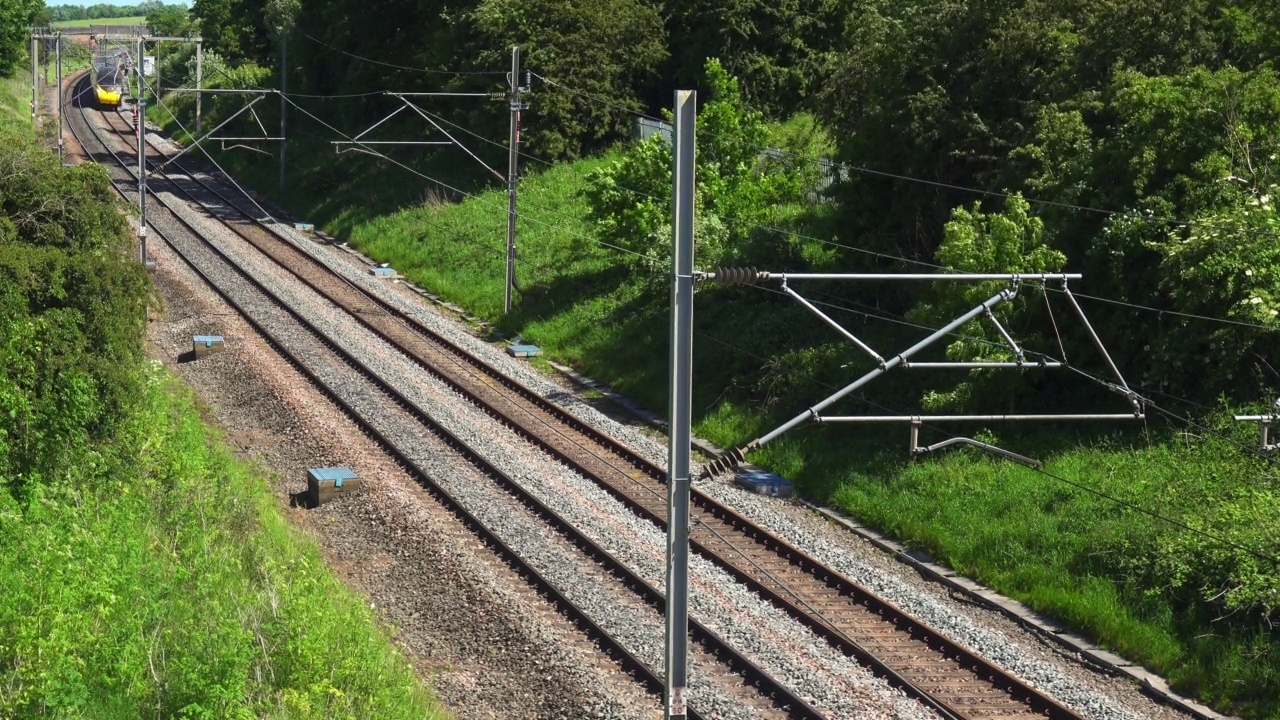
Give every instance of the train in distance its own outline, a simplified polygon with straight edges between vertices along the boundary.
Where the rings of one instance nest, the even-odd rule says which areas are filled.
[[[92,83],[96,103],[99,108],[114,108],[119,107],[128,84],[128,74],[132,65],[132,60],[127,48],[116,48],[99,52],[93,56],[91,65]]]

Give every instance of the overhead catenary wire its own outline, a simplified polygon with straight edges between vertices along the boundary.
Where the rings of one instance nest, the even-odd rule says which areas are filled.
[[[1249,322],[1196,314],[1147,306],[1130,302],[1089,295],[1073,291],[1073,295],[1078,298],[1083,298],[1095,301],[1163,315],[1169,315],[1202,321],[1243,327],[1271,332],[1280,331],[1280,324],[1272,326]],[[1056,292],[1061,292],[1055,288],[1048,288]]]
[[[436,70],[400,65],[358,55],[335,47],[306,33],[304,37],[330,50],[359,61],[400,70],[430,74],[435,74],[457,76],[481,76],[506,75],[505,71],[466,71]]]
[[[944,269],[941,265],[876,251],[808,235],[793,230],[757,224],[726,216],[726,221],[753,229],[777,233],[885,259],[938,269]],[[1233,325],[1267,331],[1274,331],[1280,329],[1280,327],[1271,327],[1259,324],[1163,309],[1085,294],[1075,293],[1079,297],[1120,306],[1204,321]],[[645,118],[657,119],[605,101],[589,93],[578,91],[563,84],[536,73],[530,73],[549,83],[592,99]],[[506,148],[503,144],[492,140],[448,120],[423,108],[422,112],[436,119],[491,145]],[[287,96],[291,98],[304,97],[324,98],[355,97],[339,95],[326,96],[291,93]],[[663,199],[629,188],[617,186],[621,189],[639,196],[655,200]],[[1114,215],[1123,214],[1116,211],[1105,210],[1083,206],[1068,206],[1076,209],[1096,211]],[[593,240],[606,246],[639,256],[644,255],[603,241]],[[554,165],[543,159],[522,151],[521,155],[547,166]],[[1000,193],[956,186],[958,188],[1007,197],[1012,195],[1005,193]],[[554,211],[536,205],[532,207],[566,219],[570,219]],[[894,175],[897,179],[914,180],[920,179]],[[385,94],[385,90],[360,95],[368,95]],[[1183,221],[1173,221],[1168,222],[1187,224]],[[1048,288],[1057,292],[1057,288]],[[225,74],[225,70],[217,68]],[[930,183],[933,181],[922,181]]]
[[[487,201],[478,195],[462,190],[418,170],[364,144],[348,135],[284,96],[286,100],[297,109],[325,127],[363,149],[370,154],[381,158],[413,174],[451,191],[467,197],[481,204],[505,210],[506,208]],[[545,221],[522,212],[519,216],[527,220],[559,231],[571,236],[624,253],[636,256],[648,260],[648,256],[626,248],[591,237]]]
[[[936,269],[943,269],[943,266],[933,263],[875,251],[808,235],[792,230],[762,225],[730,216],[720,216],[723,221],[742,227],[787,235],[801,239],[884,259]],[[506,145],[483,136],[424,109],[423,112],[436,119],[491,145],[505,149]],[[670,202],[669,198],[659,197],[615,183],[614,187],[639,197],[666,203]],[[521,151],[519,156],[528,158],[548,167],[554,167],[555,163]]]
[[[204,156],[237,191],[248,199],[262,212],[264,217],[274,224],[281,223],[268,211],[227,172],[212,156],[204,147],[202,143],[196,143],[197,147]],[[156,99],[157,104],[167,112],[181,131],[189,136],[194,137],[183,125],[171,108],[166,105],[158,95]],[[139,118],[139,122],[145,122],[145,118]]]

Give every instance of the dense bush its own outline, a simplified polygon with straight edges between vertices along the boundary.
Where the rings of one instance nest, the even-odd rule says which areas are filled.
[[[142,348],[150,283],[136,256],[120,203],[102,167],[91,163],[63,169],[55,154],[35,143],[22,124],[0,115],[0,717],[18,720],[55,717],[131,720],[140,717],[209,718],[433,718],[439,715],[412,669],[374,625],[373,614],[327,570],[314,544],[285,523],[259,472],[235,461],[202,421],[189,394],[146,358]]]
[[[29,37],[28,30],[35,21],[43,3],[38,0],[0,0],[0,77],[7,77],[28,57]]]
[[[953,209],[971,202],[976,193],[1021,192],[1047,203],[1034,207],[1052,247],[1066,255],[1068,268],[1085,270],[1084,292],[1143,305],[1222,318],[1242,316],[1236,290],[1208,290],[1217,284],[1241,285],[1227,276],[1230,267],[1253,263],[1260,278],[1270,251],[1253,252],[1251,238],[1269,234],[1252,205],[1275,183],[1280,142],[1280,79],[1271,53],[1280,30],[1280,17],[1272,3],[1149,0],[973,3],[962,0],[913,0],[903,3],[857,0],[848,51],[835,61],[835,76],[820,106],[845,159],[852,164],[927,181],[923,183],[856,173],[840,194],[848,240],[915,260],[933,259]],[[1261,362],[1256,342],[1237,343],[1227,352],[1211,323],[1182,324],[1174,331],[1166,320],[1136,323],[1128,312],[1091,307],[1122,368],[1168,392],[1204,402],[1224,393],[1242,401],[1280,384],[1280,375]],[[1213,349],[1211,383],[1188,354],[1199,347]],[[1221,259],[1195,271],[1188,261]]]
[[[762,113],[754,109],[743,99],[738,80],[729,75],[715,57],[705,63],[705,91],[701,96],[695,134],[697,162],[695,207],[697,262],[703,268],[734,260],[760,260],[771,254],[752,247],[748,240],[770,226],[779,223],[788,206],[806,202],[819,180],[813,162],[796,162],[788,147],[777,159],[762,153],[769,139]],[[632,147],[621,159],[592,173],[586,193],[599,237],[634,254],[627,259],[660,268],[669,264],[671,241],[672,160],[670,143],[662,135],[656,134]]]
[[[53,154],[29,142],[18,130],[0,127],[0,418],[0,486],[23,497],[35,485],[63,478],[91,444],[111,439],[117,418],[128,412],[137,390],[136,368],[141,358],[141,340],[149,283],[134,257],[117,202],[103,169],[90,163],[63,170]]]

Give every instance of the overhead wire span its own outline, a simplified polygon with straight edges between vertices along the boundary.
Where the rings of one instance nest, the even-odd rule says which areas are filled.
[[[268,211],[229,174],[221,166],[204,147],[202,143],[196,143],[197,148],[233,187],[252,202],[263,214],[265,218],[269,220],[274,224],[280,224],[278,220]],[[167,112],[182,131],[190,137],[194,137],[185,127],[177,117],[173,110],[166,105],[158,95],[156,99],[157,104]],[[139,122],[144,122],[145,118],[140,118]]]
[[[1280,331],[1280,325],[1270,326],[1242,321],[1157,308],[1134,303],[1095,296],[1072,291],[1077,298],[1083,298],[1109,304],[1131,308],[1159,314],[1164,314],[1222,324],[1238,326],[1273,332]],[[1056,288],[1048,288],[1055,292],[1062,292]]]
[[[560,88],[569,92],[589,99],[601,105],[615,109],[643,118],[659,122],[665,122],[667,121],[652,116],[646,115],[635,110],[601,98],[581,90],[571,87],[552,79],[546,77],[535,72],[530,71],[531,76],[538,78],[550,85]]]
[[[797,231],[753,223],[730,216],[721,216],[721,219],[740,227],[782,234],[830,246],[884,259],[936,269],[945,269],[941,265],[876,251],[803,234]],[[480,140],[505,150],[506,145],[483,136],[422,108],[423,112],[437,120],[475,137]],[[669,202],[669,198],[662,198],[622,185],[614,185],[619,189],[639,197],[665,202]],[[522,151],[517,154],[548,167],[554,167],[554,163]]]
[[[464,71],[434,70],[400,65],[358,55],[335,47],[306,33],[304,37],[328,49],[359,61],[396,69],[427,74],[438,74],[455,76],[480,75],[507,75],[505,71]]]
[[[333,132],[362,147],[370,154],[381,158],[411,173],[438,185],[490,207],[506,210],[503,206],[488,202],[482,197],[455,187],[422,172],[383,153],[373,149],[348,135],[294,102],[285,96],[286,101],[303,113]],[[517,216],[577,238],[621,252],[648,259],[646,255],[547,222],[532,215],[518,214]]]

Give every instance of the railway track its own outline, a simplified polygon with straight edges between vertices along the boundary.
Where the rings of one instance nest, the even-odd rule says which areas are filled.
[[[323,391],[385,448],[403,466],[409,469],[444,503],[572,620],[652,691],[661,693],[662,679],[587,613],[576,606],[566,592],[529,564],[476,514],[435,481],[381,429],[367,419],[368,412],[332,390],[324,377],[262,323],[231,293],[226,291],[177,243],[153,226],[153,231],[287,359]],[[277,298],[272,300],[349,365],[377,385],[378,389],[496,482],[505,491],[515,495],[543,521],[551,525],[591,563],[598,564],[649,607],[660,610],[665,600],[661,592],[580,532],[572,524],[530,494],[518,482],[477,453],[471,451],[463,440],[435,421],[420,406],[380,378],[340,346],[326,338],[323,332]],[[764,717],[824,718],[822,714],[713,632],[693,621],[689,629],[695,641],[694,660],[704,666],[723,665],[759,698],[747,698],[747,704],[775,708],[778,712],[761,712]],[[101,160],[114,160],[112,183],[126,199],[137,194],[121,184],[136,181],[130,158],[123,158],[100,137],[89,120],[82,118],[83,129],[93,136],[91,140],[71,129],[88,156]],[[200,232],[166,205],[158,194],[152,210],[186,228],[194,236]],[[210,248],[263,296],[271,293],[215,247]],[[132,128],[114,113],[103,114],[117,135],[135,139]],[[690,717],[705,717],[693,706]]]
[[[969,652],[852,581],[695,489],[691,541],[695,550],[807,626],[835,648],[852,656],[947,718],[1077,718],[1073,712]],[[640,516],[665,527],[664,470],[628,448],[599,433],[554,404],[488,365],[376,296],[365,293],[254,217],[253,211],[192,174],[172,178],[173,187],[201,205],[217,204],[208,211],[279,265],[485,411],[613,494]],[[133,138],[133,128],[116,115],[108,120],[117,132]],[[529,494],[521,501],[543,514],[551,511]],[[644,592],[652,604],[662,597],[654,588]],[[163,152],[148,147],[148,156],[163,161]],[[576,533],[566,522],[561,532]]]

